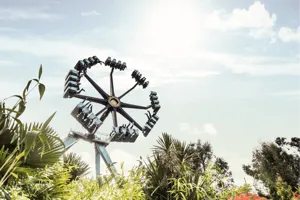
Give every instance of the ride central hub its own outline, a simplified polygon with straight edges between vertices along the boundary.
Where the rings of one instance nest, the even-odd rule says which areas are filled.
[[[113,107],[119,107],[120,105],[120,100],[116,97],[112,96],[108,98],[108,103]]]

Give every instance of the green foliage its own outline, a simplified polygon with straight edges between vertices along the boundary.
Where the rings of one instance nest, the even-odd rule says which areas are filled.
[[[251,190],[251,186],[248,184],[244,184],[246,185],[243,185],[239,187],[235,186],[229,189],[226,189],[222,190],[221,194],[219,195],[219,199],[226,200],[230,199],[228,198],[233,198],[234,200],[234,197],[239,196],[241,194],[246,194],[250,192]]]
[[[260,180],[269,191],[271,197],[275,199],[280,199],[280,196],[278,196],[278,188],[276,184],[279,175],[281,177],[282,181],[286,183],[287,187],[290,186],[292,192],[295,192],[297,187],[299,187],[300,173],[300,167],[299,165],[300,161],[300,157],[299,138],[292,138],[292,142],[286,142],[286,138],[277,138],[275,143],[267,143],[265,142],[261,144],[261,149],[256,149],[253,153],[253,157],[252,164],[243,166],[244,171],[255,179]],[[299,154],[292,154],[288,153],[284,150],[284,146],[294,150]],[[257,190],[261,193],[259,189]]]
[[[45,91],[45,87],[40,81],[42,73],[42,65],[40,67],[38,79],[33,79],[29,81],[23,91],[22,96],[18,95],[14,95],[8,98],[18,98],[18,100],[12,108],[6,107],[5,102],[7,99],[0,103],[0,174],[0,197],[8,199],[12,198],[17,199],[21,196],[27,197],[30,199],[52,199],[59,198],[65,194],[64,188],[66,184],[66,180],[69,180],[70,174],[64,171],[58,170],[56,164],[65,151],[63,142],[49,126],[50,123],[55,114],[51,115],[44,123],[37,123],[23,124],[19,117],[26,111],[26,99],[29,93],[37,86],[39,86],[40,100],[43,96]],[[36,85],[30,88],[32,82],[36,82]]]
[[[293,194],[292,189],[292,187],[285,182],[283,180],[280,176],[277,178],[276,185],[277,195],[280,199],[281,200],[285,200],[289,199],[288,200],[292,199]]]
[[[192,200],[203,199],[219,199],[226,194],[222,194],[222,190],[225,190],[224,185],[219,186],[219,182],[224,178],[221,173],[227,172],[229,167],[225,168],[211,161],[213,154],[210,145],[198,146],[198,149],[193,147],[191,144],[187,144],[171,137],[170,135],[163,133],[161,137],[157,140],[158,145],[155,145],[153,151],[153,156],[147,159],[142,166],[146,171],[146,186],[144,189],[148,199],[188,199]],[[225,162],[218,161],[223,165]],[[199,151],[201,147],[203,151]],[[230,188],[227,186],[226,190]]]
[[[70,181],[77,180],[81,177],[85,176],[89,171],[90,167],[89,167],[88,163],[84,162],[80,156],[76,154],[71,152],[72,153],[66,154],[63,157],[64,168],[70,169],[71,178]]]
[[[8,191],[12,191],[16,195],[22,195],[27,197],[32,200],[37,200],[44,199],[42,200],[59,199],[69,199],[70,193],[66,188],[66,183],[70,180],[71,176],[68,170],[64,168],[60,163],[58,163],[51,166],[48,166],[44,168],[36,169],[31,175],[19,177],[18,179],[12,179],[7,183],[6,188]],[[20,193],[16,193],[17,190]]]
[[[146,199],[145,193],[143,191],[143,185],[142,178],[144,173],[142,169],[138,168],[134,168],[129,172],[128,176],[121,175],[124,173],[118,175],[115,179],[112,179],[111,175],[105,176],[101,176],[100,180],[93,180],[86,178],[75,181],[68,185],[68,189],[72,195],[71,194],[70,199],[77,200],[87,199],[94,200],[108,200],[106,199],[115,200],[133,200],[131,199],[138,200],[142,200]]]
[[[171,195],[170,194],[170,199],[177,199],[175,200],[182,199],[190,200],[207,199],[215,199],[216,194],[214,189],[212,185],[213,185],[213,177],[211,173],[210,174],[208,169],[205,173],[194,172],[192,175],[189,170],[185,169],[187,170],[183,175],[182,177],[176,178],[170,178],[172,187],[171,188],[169,192]]]

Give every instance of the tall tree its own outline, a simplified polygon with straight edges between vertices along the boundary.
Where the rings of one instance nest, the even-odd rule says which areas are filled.
[[[219,171],[218,176],[219,180],[218,182],[218,186],[224,188],[224,187],[228,188],[232,186],[234,182],[233,178],[232,177],[232,173],[229,169],[229,166],[227,162],[222,158],[218,157],[214,154],[213,149],[210,143],[208,142],[203,143],[200,139],[195,143],[191,143],[189,146],[189,150],[188,150],[190,155],[194,155],[191,160],[190,164],[193,169],[193,170],[201,172],[199,173],[204,173],[205,171],[209,166],[209,165],[213,165],[213,167]]]
[[[217,158],[212,162],[211,162],[214,157],[210,144],[206,143],[202,144],[200,140],[195,144],[188,144],[174,138],[170,135],[166,133],[163,133],[161,138],[160,136],[157,141],[158,144],[154,146],[153,156],[145,162],[146,176],[147,180],[146,183],[145,192],[150,199],[180,199],[184,196],[187,199],[206,199],[204,198],[221,199],[217,196],[221,194],[220,188],[216,188],[215,186],[221,183],[223,178],[229,169],[228,164],[223,159]],[[222,184],[218,186],[225,187]]]
[[[293,192],[296,192],[298,187],[300,186],[300,165],[299,167],[300,159],[300,138],[293,137],[289,142],[286,138],[276,138],[275,142],[262,142],[261,148],[253,150],[253,157],[251,165],[243,165],[243,169],[248,175],[253,177],[256,181],[261,181],[265,187],[269,190],[269,196],[266,197],[271,197],[276,199],[280,199],[278,192],[276,188],[276,183],[279,177],[280,177],[282,181],[291,187]],[[263,192],[259,189],[257,188],[258,191],[262,196]]]

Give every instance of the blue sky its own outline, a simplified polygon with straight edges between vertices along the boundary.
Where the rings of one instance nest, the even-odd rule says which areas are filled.
[[[238,184],[242,184],[245,176],[240,165],[251,162],[252,150],[262,141],[273,140],[278,136],[299,136],[299,107],[300,43],[299,4],[298,0],[228,1],[219,0],[159,1],[128,0],[124,1],[104,1],[54,0],[0,1],[0,82],[1,90],[0,99],[21,92],[27,80],[36,75],[40,64],[44,65],[44,74],[42,79],[47,88],[44,100],[38,102],[36,92],[31,95],[27,114],[23,117],[25,121],[44,121],[53,111],[58,113],[51,124],[61,137],[65,137],[70,129],[83,130],[70,115],[71,110],[79,101],[75,99],[62,99],[64,78],[69,69],[73,68],[78,60],[95,55],[103,60],[111,56],[126,62],[128,67],[127,71],[116,73],[115,84],[118,94],[135,84],[129,75],[136,68],[151,81],[147,92],[139,88],[126,98],[127,102],[148,105],[148,91],[153,90],[158,92],[162,108],[160,112],[160,121],[147,138],[140,136],[135,144],[125,144],[113,143],[107,147],[113,160],[118,162],[125,161],[126,170],[134,165],[139,157],[148,155],[161,132],[167,132],[180,139],[188,141],[195,141],[199,139],[210,141],[216,154],[228,161]],[[88,72],[104,89],[108,89],[108,67],[98,66]],[[93,146],[80,141],[72,150],[84,156],[87,161],[93,164]],[[132,111],[132,115],[143,125],[146,119],[143,112]],[[100,133],[110,133],[112,122],[108,119],[106,124],[101,128]],[[97,95],[85,81],[83,85],[89,95]],[[106,171],[103,162],[101,172]]]

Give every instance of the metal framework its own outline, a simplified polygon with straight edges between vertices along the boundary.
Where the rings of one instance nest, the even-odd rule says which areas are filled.
[[[65,79],[64,98],[77,98],[82,100],[73,110],[71,114],[87,131],[87,133],[82,133],[74,131],[70,131],[69,135],[63,140],[67,150],[81,139],[94,144],[95,150],[95,158],[96,176],[100,175],[100,156],[104,161],[109,171],[114,175],[116,171],[114,165],[105,147],[111,142],[127,142],[134,143],[139,135],[140,130],[146,138],[154,126],[159,119],[157,113],[161,107],[158,100],[157,93],[152,91],[149,96],[150,98],[151,104],[147,106],[143,106],[122,102],[121,99],[133,90],[139,85],[145,89],[149,84],[139,71],[135,70],[133,71],[131,76],[136,82],[133,86],[121,95],[119,96],[115,95],[113,76],[114,71],[117,70],[124,71],[127,67],[125,62],[117,61],[108,57],[105,62],[101,61],[95,56],[83,60],[79,60],[74,69],[69,71]],[[110,77],[110,90],[109,94],[104,91],[88,74],[86,71],[97,64],[108,66],[111,68]],[[110,113],[112,114],[113,125],[113,129],[110,135],[107,139],[102,139],[98,136],[97,132]],[[143,127],[136,122],[123,108],[146,110],[147,122]],[[100,97],[95,97],[79,94],[85,90],[80,87],[80,80],[85,77],[88,81],[96,90],[99,93]],[[119,126],[118,121],[117,112],[122,116],[130,123]],[[100,104],[105,107],[94,114],[93,109],[93,104]],[[148,109],[152,108],[153,112],[151,113]]]

